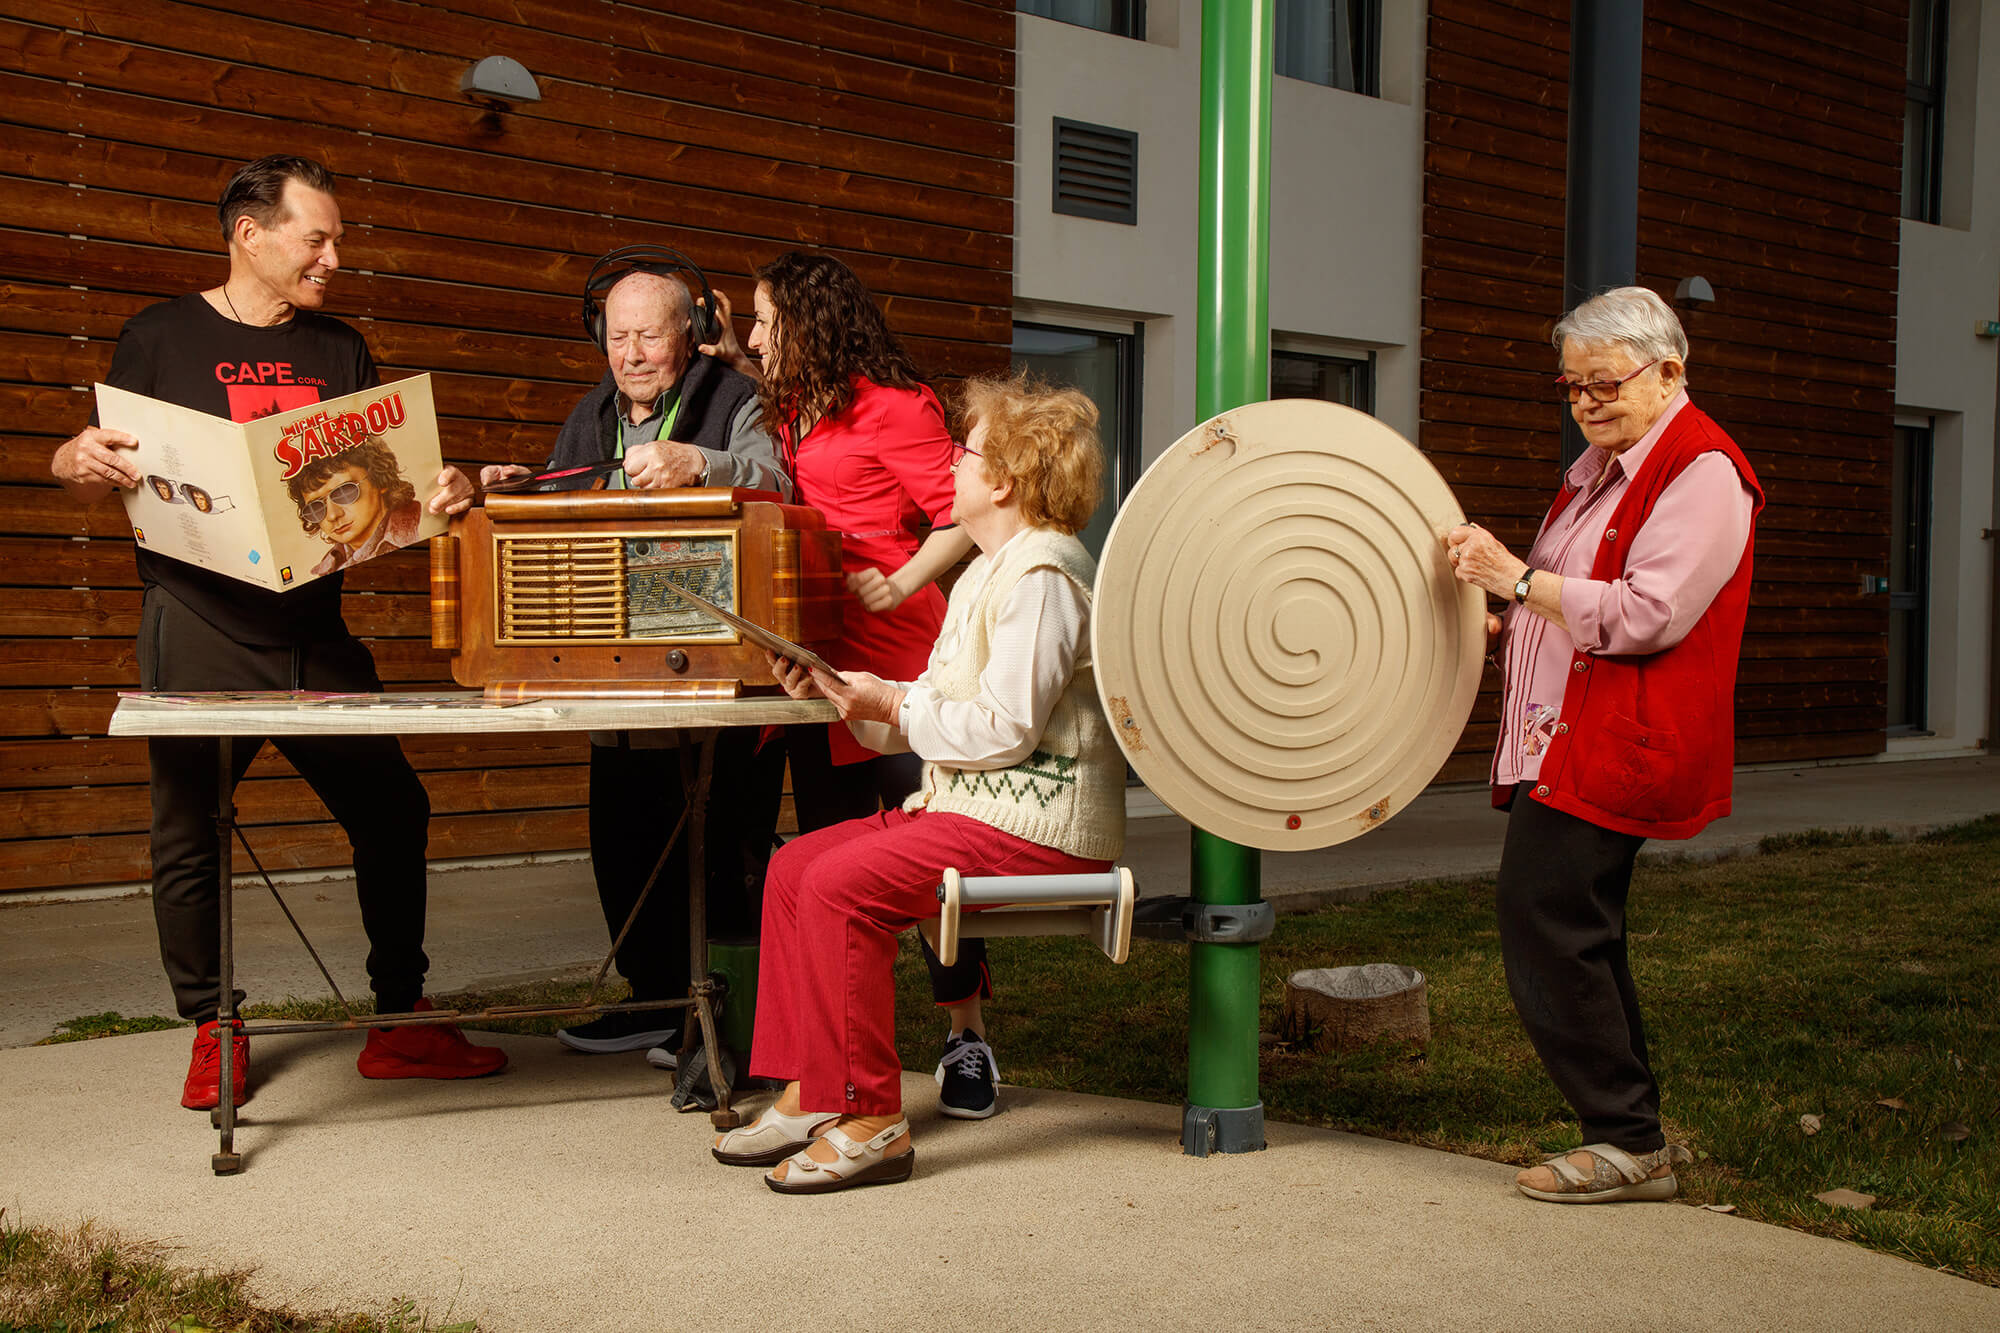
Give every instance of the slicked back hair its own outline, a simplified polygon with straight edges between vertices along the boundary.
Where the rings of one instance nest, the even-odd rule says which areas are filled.
[[[264,227],[276,226],[284,214],[284,192],[287,181],[296,180],[308,188],[331,194],[334,190],[335,178],[332,172],[318,161],[300,156],[272,154],[242,165],[228,180],[218,204],[218,214],[224,239],[231,240],[236,219],[247,214]]]

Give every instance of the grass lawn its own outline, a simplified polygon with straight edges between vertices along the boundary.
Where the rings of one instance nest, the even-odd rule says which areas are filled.
[[[2000,826],[1994,817],[1910,842],[1852,833],[1772,840],[1757,857],[1641,865],[1631,898],[1632,955],[1671,1135],[1699,1154],[1681,1173],[1685,1200],[1732,1205],[1744,1216],[1852,1241],[2000,1286]],[[1524,1164],[1579,1143],[1577,1129],[1520,1031],[1506,994],[1488,881],[1425,884],[1281,920],[1263,949],[1264,1029],[1275,1030],[1285,977],[1298,969],[1380,961],[1416,966],[1427,974],[1433,1038],[1423,1051],[1388,1045],[1344,1056],[1266,1046],[1261,1085],[1267,1116]],[[1008,1083],[1176,1103],[1186,1091],[1186,946],[1138,940],[1127,965],[1114,967],[1080,939],[1001,940],[991,946],[1000,995],[989,1011],[990,1034]],[[89,1328],[117,1316],[118,1302],[60,1317],[22,1301],[32,1270],[55,1252],[83,1255],[81,1286],[131,1290],[190,1277],[109,1278],[91,1254],[104,1238],[69,1238],[0,1221],[0,1333],[45,1325]],[[898,959],[898,1042],[905,1068],[930,1069],[943,1033],[913,944]],[[392,1329],[425,1327],[421,1315],[391,1314],[329,1321],[267,1313],[193,1318],[185,1327]],[[585,991],[580,982],[452,998],[461,1005],[572,1000]],[[55,1041],[107,1035],[165,1024],[106,1013],[77,1020]],[[326,1017],[330,1004],[310,1001],[250,1007],[259,1016]],[[1827,1206],[1813,1196],[1840,1187],[1878,1197],[1864,1212]],[[167,1325],[118,1321],[110,1329]]]
[[[1641,865],[1628,912],[1632,957],[1671,1136],[1700,1155],[1680,1172],[1686,1200],[1734,1205],[1741,1215],[1860,1243],[2000,1286],[2000,845],[2000,820],[1988,819],[1910,842],[1832,834],[1774,841],[1762,855],[1719,862]],[[1281,920],[1264,947],[1263,1028],[1275,1030],[1286,976],[1299,969],[1378,961],[1413,965],[1427,974],[1433,1039],[1422,1052],[1388,1046],[1346,1055],[1266,1048],[1261,1085],[1267,1116],[1524,1164],[1581,1142],[1574,1120],[1544,1074],[1509,1005],[1487,880],[1424,885]],[[1001,988],[988,1029],[1008,1082],[1174,1103],[1186,1093],[1186,947],[1140,940],[1121,969],[1079,939],[993,940],[993,969]],[[909,1069],[934,1065],[940,1030],[913,947],[899,961],[899,1048]],[[1841,1186],[1878,1197],[1866,1212],[1825,1206],[1812,1196]]]

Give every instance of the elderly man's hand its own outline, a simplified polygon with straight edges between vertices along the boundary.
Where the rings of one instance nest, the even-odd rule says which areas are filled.
[[[117,451],[137,448],[137,438],[124,432],[91,426],[60,446],[52,457],[51,473],[68,487],[105,494],[113,487],[135,489],[141,480],[139,471]]]
[[[625,470],[634,489],[663,489],[701,485],[706,472],[706,459],[700,450],[686,443],[664,441],[641,445],[628,450],[625,456]]]
[[[474,489],[470,479],[456,467],[447,466],[437,475],[436,484],[439,488],[428,503],[428,511],[433,514],[447,513],[454,514],[462,512],[470,507],[474,494]]]
[[[479,474],[479,485],[483,488],[488,488],[497,483],[519,477],[530,475],[532,470],[522,465],[514,464],[502,464],[500,465],[488,465],[482,468]]]

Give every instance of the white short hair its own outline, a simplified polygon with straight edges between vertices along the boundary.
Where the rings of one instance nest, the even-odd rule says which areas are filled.
[[[1671,357],[1687,364],[1689,348],[1685,332],[1671,307],[1656,293],[1645,287],[1630,286],[1611,289],[1589,298],[1567,313],[1555,326],[1552,341],[1559,355],[1568,341],[1590,346],[1620,345],[1628,349],[1642,364]]]

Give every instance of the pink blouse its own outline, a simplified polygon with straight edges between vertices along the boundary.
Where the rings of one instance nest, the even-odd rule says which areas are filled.
[[[1581,492],[1541,531],[1525,559],[1530,566],[1562,577],[1561,607],[1569,632],[1523,607],[1513,605],[1504,613],[1502,714],[1492,773],[1494,786],[1535,780],[1558,719],[1575,652],[1615,655],[1656,653],[1677,644],[1700,618],[1742,561],[1751,529],[1754,500],[1727,456],[1712,451],[1697,458],[1664,490],[1643,527],[1632,537],[1623,576],[1607,581],[1589,578],[1605,523],[1670,422],[1690,400],[1683,389],[1639,442],[1606,462],[1606,450],[1590,447],[1569,470],[1564,481]]]

